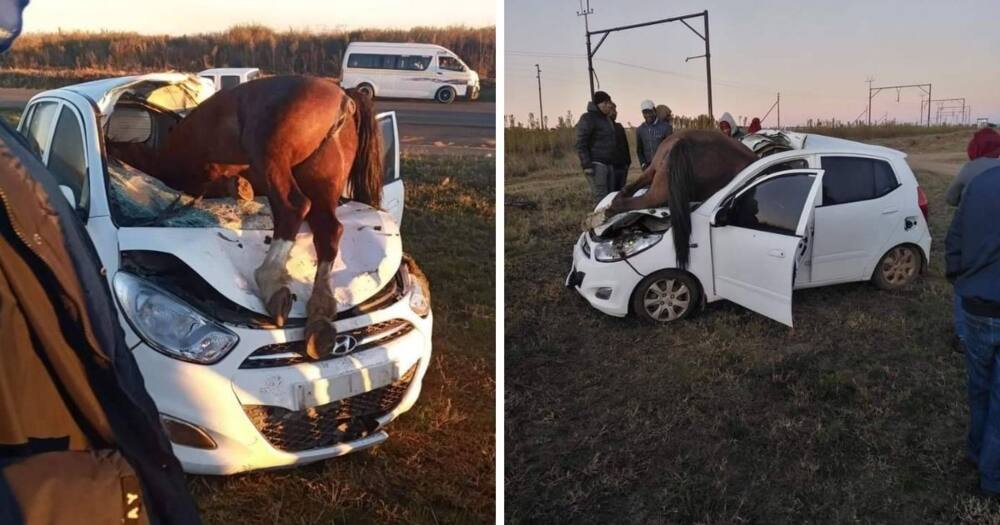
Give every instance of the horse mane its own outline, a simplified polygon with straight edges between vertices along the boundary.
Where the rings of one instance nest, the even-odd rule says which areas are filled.
[[[692,196],[694,180],[694,170],[692,156],[692,138],[682,137],[673,146],[668,155],[667,161],[669,181],[668,204],[670,215],[672,237],[675,248],[677,267],[685,270],[689,262],[691,229],[690,204]]]
[[[353,87],[344,91],[355,102],[356,110],[355,119],[358,136],[358,145],[354,161],[350,171],[349,178],[354,200],[376,207],[381,207],[383,183],[383,170],[381,134],[379,130],[373,100]]]

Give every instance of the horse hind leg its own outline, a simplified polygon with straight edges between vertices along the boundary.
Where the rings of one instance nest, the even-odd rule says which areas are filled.
[[[268,312],[279,327],[283,326],[288,317],[293,299],[289,284],[291,279],[286,266],[294,241],[295,236],[309,210],[311,203],[298,187],[287,164],[271,162],[263,170],[265,175],[257,179],[264,181],[274,221],[274,237],[263,262],[255,271],[254,276],[261,298],[265,303]],[[251,169],[256,169],[252,164]]]

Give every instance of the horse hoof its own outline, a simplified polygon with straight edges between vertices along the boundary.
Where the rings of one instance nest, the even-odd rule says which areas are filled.
[[[323,321],[317,321],[307,325],[306,332],[306,352],[309,357],[315,360],[326,358],[333,353],[337,334],[336,330],[331,323]]]
[[[292,295],[289,287],[282,287],[271,296],[268,300],[266,306],[268,312],[274,320],[277,327],[282,328],[288,317],[292,304]]]
[[[235,187],[236,199],[240,201],[250,201],[254,200],[254,191],[251,183],[246,179],[242,177],[237,177],[236,180]]]

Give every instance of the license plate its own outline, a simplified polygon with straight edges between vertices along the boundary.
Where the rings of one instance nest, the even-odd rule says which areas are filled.
[[[295,396],[298,403],[299,409],[322,405],[364,393],[390,384],[401,377],[401,371],[396,363],[385,364],[356,370],[349,373],[305,383],[295,384]]]

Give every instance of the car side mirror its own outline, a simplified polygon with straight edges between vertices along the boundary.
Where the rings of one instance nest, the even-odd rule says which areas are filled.
[[[716,211],[714,226],[725,226],[729,224],[729,219],[730,209],[728,205],[721,207]]]
[[[77,206],[76,199],[74,192],[71,188],[65,185],[59,185],[59,189],[60,189],[63,196],[74,210],[75,210]]]

